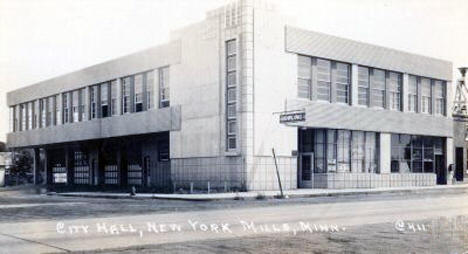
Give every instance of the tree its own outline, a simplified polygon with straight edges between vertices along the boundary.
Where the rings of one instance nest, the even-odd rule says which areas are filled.
[[[18,184],[25,181],[28,182],[28,173],[30,173],[31,172],[33,159],[29,151],[25,150],[19,150],[21,151],[14,152],[13,155],[13,165],[10,169],[10,173],[12,176],[16,178],[16,184]]]

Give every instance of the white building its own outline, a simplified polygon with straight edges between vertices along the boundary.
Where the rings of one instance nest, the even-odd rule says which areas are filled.
[[[272,6],[258,1],[241,0],[207,13],[206,20],[173,32],[169,43],[77,71],[10,92],[7,98],[11,113],[11,131],[8,135],[8,146],[14,148],[35,148],[36,168],[40,168],[39,154],[44,151],[48,184],[116,186],[132,185],[169,189],[193,186],[197,189],[216,188],[220,189],[269,190],[278,188],[272,149],[276,152],[281,181],[285,189],[306,188],[344,188],[435,185],[445,183],[447,166],[453,163],[453,122],[448,111],[451,97],[452,64],[446,61],[296,28]],[[280,123],[277,111],[290,111],[291,117],[305,117],[293,123]]]

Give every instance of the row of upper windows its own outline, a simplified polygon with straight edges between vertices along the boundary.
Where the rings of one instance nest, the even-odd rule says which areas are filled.
[[[159,82],[159,97],[159,108],[167,107],[170,105],[169,96],[170,92],[169,81],[169,67],[164,67],[157,70],[153,70],[120,78],[120,88],[118,85],[118,79],[63,93],[10,107],[10,132],[22,131],[32,129],[83,121],[129,113],[139,112],[154,108],[155,98],[155,77]],[[119,98],[119,88],[121,89],[121,95]]]
[[[351,64],[300,55],[298,57],[298,75],[297,85],[298,97],[302,98],[342,103],[350,103],[351,77]],[[358,104],[364,106],[390,109],[399,111],[403,110],[402,105],[403,96],[402,91],[402,82],[403,78],[401,73],[374,68],[358,66]],[[441,115],[446,115],[446,82],[417,76],[409,75],[408,90],[408,98],[407,111]]]

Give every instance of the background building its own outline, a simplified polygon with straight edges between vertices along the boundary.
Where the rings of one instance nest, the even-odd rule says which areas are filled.
[[[466,74],[467,68],[465,67],[458,68],[463,76],[457,81],[456,87],[454,103],[453,110],[452,114],[454,122],[454,140],[455,162],[453,170],[454,179],[459,182],[463,182],[468,180],[467,178],[468,150],[467,151],[468,143],[468,101],[467,99],[468,93],[466,86],[468,83],[468,77]]]
[[[11,133],[7,137],[10,148],[35,148],[36,169],[40,168],[40,153],[44,153],[47,183],[58,185],[143,186],[160,189],[187,188],[191,185],[198,189],[215,188],[225,190],[265,190],[278,188],[271,148],[276,150],[279,171],[284,188],[354,188],[433,185],[446,183],[447,169],[453,162],[453,120],[447,112],[450,108],[452,63],[445,61],[296,28],[271,5],[259,1],[241,0],[207,13],[206,20],[173,32],[169,43],[32,85],[9,93]],[[280,123],[277,112],[282,110],[284,122]],[[298,118],[292,122],[285,117],[286,113]]]

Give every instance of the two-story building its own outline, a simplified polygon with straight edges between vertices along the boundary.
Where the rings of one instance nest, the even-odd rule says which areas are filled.
[[[284,189],[307,188],[355,188],[432,185],[445,183],[447,167],[453,162],[453,123],[449,113],[451,93],[452,64],[446,61],[296,28],[270,4],[252,0],[240,0],[207,13],[205,20],[173,32],[168,43],[9,92],[7,102],[10,109],[10,129],[8,144],[11,148],[35,148],[36,168],[40,168],[39,154],[44,153],[47,183],[53,185],[144,186],[158,188],[214,188],[228,190],[270,190],[278,188],[272,149],[274,147],[281,181]],[[278,111],[284,111],[280,124]],[[288,112],[299,116],[283,117]]]

